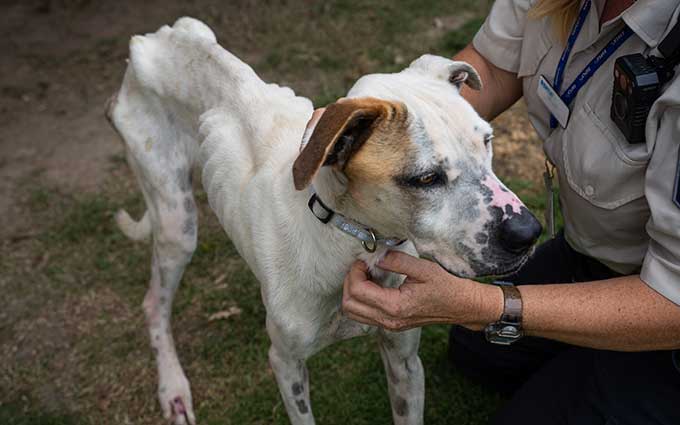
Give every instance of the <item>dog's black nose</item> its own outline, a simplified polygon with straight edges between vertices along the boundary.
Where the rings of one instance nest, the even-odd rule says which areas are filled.
[[[542,227],[540,223],[528,209],[522,207],[519,214],[513,213],[507,218],[502,221],[500,227],[500,241],[502,246],[508,251],[514,253],[520,253],[526,251],[536,242],[542,231]]]

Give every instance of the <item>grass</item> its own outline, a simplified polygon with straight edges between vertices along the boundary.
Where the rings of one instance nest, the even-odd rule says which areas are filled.
[[[32,405],[24,395],[23,399],[0,405],[0,422],[4,425],[78,425],[80,423],[75,416],[57,413],[49,413],[32,410],[28,411],[24,407]]]
[[[277,388],[267,364],[268,339],[264,330],[265,311],[259,300],[258,286],[252,274],[241,260],[215,220],[208,216],[201,227],[199,248],[186,272],[183,286],[175,303],[175,332],[180,353],[197,395],[197,411],[203,423],[287,423],[287,417],[279,399]],[[87,338],[73,340],[73,348],[80,358],[75,373],[85,380],[79,383],[87,387],[97,381],[102,364],[115,376],[139,372],[126,363],[134,358],[134,366],[145,369],[147,382],[133,382],[125,385],[137,397],[144,397],[154,403],[152,366],[139,307],[145,288],[148,248],[128,241],[119,235],[111,220],[111,212],[135,201],[117,201],[94,195],[62,202],[63,218],[39,238],[40,249],[53,254],[45,266],[53,301],[68,303],[68,298],[105,290],[107,297],[125,305],[124,311],[133,311],[132,320],[112,329],[110,325],[117,320],[111,306],[89,306],[100,310],[87,313]],[[390,417],[384,373],[375,342],[370,337],[341,343],[327,349],[312,359],[309,364],[313,382],[312,401],[318,421],[324,423],[376,424],[375,419]],[[446,366],[446,327],[431,327],[424,330],[421,354],[427,370],[429,423],[483,423],[499,399],[465,382]],[[75,416],[61,411],[16,416],[25,404],[32,413],[40,404],[31,398],[0,405],[0,414],[10,418],[0,423],[33,424],[97,423],[96,417],[87,411]],[[48,377],[58,380],[62,371],[55,367],[57,359],[38,348],[38,356],[44,360],[40,368],[34,369],[33,359],[17,363],[27,387],[15,389],[31,392],[32,386],[38,386],[36,379]],[[235,318],[210,324],[206,319],[209,314],[233,305],[243,308],[243,313]],[[228,290],[216,290],[215,275],[228,272]],[[50,317],[69,326],[69,309]],[[74,251],[89,254],[72,258]],[[40,308],[33,310],[39,322]],[[50,341],[52,335],[47,334],[40,337]]]
[[[479,28],[483,24],[484,19],[480,17],[476,18],[473,18],[467,21],[458,29],[449,32],[441,39],[440,48],[443,52],[454,52],[462,50],[470,41]]]
[[[270,5],[259,21],[252,38],[265,54],[254,63],[254,68],[267,80],[281,81],[281,74],[303,78],[295,87],[298,92],[311,98],[315,105],[324,105],[347,93],[353,82],[363,74],[374,72],[393,72],[403,69],[408,63],[424,53],[435,53],[450,57],[472,38],[490,6],[491,1],[454,0],[446,2],[441,0],[402,0],[398,2],[379,0],[331,0],[298,10],[294,3],[281,11]],[[286,27],[285,36],[271,36],[280,28],[282,19],[296,19],[298,25]],[[249,51],[241,51],[236,47],[236,54],[247,55]],[[307,19],[300,20],[300,14]]]
[[[142,199],[121,157],[115,156],[106,172],[112,176],[98,193],[83,194],[54,186],[40,179],[24,182],[16,189],[29,194],[20,207],[39,235],[0,244],[0,290],[12,300],[0,314],[0,375],[0,423],[13,425],[130,424],[160,424],[160,412],[155,395],[155,365],[148,345],[141,305],[148,277],[150,246],[127,240],[113,225],[112,213],[123,207],[139,218],[143,209]],[[310,4],[306,2],[268,3],[253,11],[247,24],[252,26],[251,39],[228,38],[224,43],[240,54],[255,50],[263,53],[251,62],[266,79],[291,85],[321,106],[344,94],[356,78],[365,73],[398,70],[425,51],[450,55],[467,43],[481,23],[490,2],[427,0],[381,1],[337,0]],[[268,340],[264,328],[265,313],[255,279],[223,232],[199,190],[200,219],[199,244],[174,304],[173,328],[180,357],[192,384],[200,424],[288,424],[267,359]],[[391,422],[385,377],[374,339],[361,338],[330,346],[309,361],[312,384],[312,405],[319,424],[378,424]],[[423,330],[420,354],[426,370],[426,424],[484,424],[502,400],[465,380],[447,364],[447,326],[430,326]],[[511,180],[508,185],[522,196],[529,207],[540,214],[545,202],[529,181]],[[227,320],[209,321],[209,315],[236,305],[244,312]],[[211,22],[220,35],[219,17],[201,16],[201,7],[186,12]],[[118,44],[103,40],[106,49],[116,49]],[[445,23],[434,26],[435,18]]]
[[[139,305],[145,291],[149,250],[145,245],[128,241],[114,228],[110,213],[123,206],[139,211],[139,200],[113,191],[110,198],[94,195],[60,201],[63,218],[38,239],[42,250],[53,253],[45,267],[50,287],[44,291],[57,301],[70,305],[69,298],[93,295],[92,302],[111,302],[115,305],[90,305],[88,311],[76,314],[89,322],[81,338],[70,336],[77,360],[73,366],[78,388],[72,396],[80,401],[72,406],[61,406],[54,411],[44,411],[35,396],[21,399],[21,392],[30,393],[42,384],[37,379],[63,379],[63,371],[57,368],[58,357],[69,353],[65,350],[57,351],[56,356],[37,350],[43,364],[36,370],[32,359],[18,362],[24,384],[11,391],[10,403],[0,405],[0,423],[19,424],[98,424],[97,399],[108,392],[119,393],[121,384],[128,393],[119,400],[109,400],[105,410],[131,411],[144,417],[155,418],[154,371]],[[199,246],[187,271],[174,306],[174,328],[181,359],[192,381],[198,414],[203,424],[288,423],[267,361],[268,339],[264,330],[265,311],[259,299],[259,289],[254,277],[239,256],[203,202]],[[359,338],[331,346],[309,360],[312,384],[312,404],[319,424],[372,424],[389,422],[389,406],[385,378],[375,342],[372,338]],[[484,424],[502,400],[498,397],[468,382],[447,365],[447,326],[430,326],[423,330],[420,354],[426,369],[426,422],[430,424]],[[520,195],[531,209],[540,214],[545,199],[535,195],[530,183],[510,180],[509,186]],[[243,314],[223,321],[207,322],[207,316],[231,306],[241,307]],[[75,326],[69,320],[70,308],[50,317],[64,322],[64,326]],[[21,414],[23,406],[28,406],[29,416]],[[72,252],[87,253],[73,258]],[[75,309],[87,309],[81,302]]]

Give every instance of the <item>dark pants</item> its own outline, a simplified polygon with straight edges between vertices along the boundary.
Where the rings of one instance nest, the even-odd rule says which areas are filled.
[[[492,423],[496,425],[534,424],[609,425],[680,424],[680,359],[677,352],[663,351],[632,353],[586,349],[536,337],[526,337],[511,346],[501,346],[487,343],[482,333],[454,326],[450,335],[450,357],[457,368],[472,380],[511,396],[510,400],[498,413]],[[608,279],[619,275],[597,261],[576,252],[568,244],[561,233],[556,238],[541,245],[532,258],[520,271],[504,279],[518,285],[579,282]]]

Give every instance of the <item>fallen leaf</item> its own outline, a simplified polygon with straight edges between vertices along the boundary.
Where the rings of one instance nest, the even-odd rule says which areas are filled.
[[[208,321],[210,322],[218,320],[228,319],[229,317],[241,314],[242,310],[240,308],[233,306],[228,309],[223,311],[217,312],[209,316]]]

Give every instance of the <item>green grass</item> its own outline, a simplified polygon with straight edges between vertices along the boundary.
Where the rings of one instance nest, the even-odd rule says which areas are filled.
[[[181,357],[194,388],[197,412],[203,424],[288,423],[273,376],[268,370],[267,353],[269,342],[264,329],[265,312],[259,298],[259,288],[254,278],[203,203],[203,218],[198,247],[174,306],[175,332]],[[56,254],[51,261],[51,284],[66,288],[70,294],[81,293],[106,285],[138,318],[120,327],[111,328],[109,323],[115,319],[116,311],[101,311],[89,338],[75,343],[75,349],[84,355],[86,386],[92,384],[90,375],[104,364],[115,375],[136,374],[143,368],[148,372],[153,370],[139,305],[144,293],[148,270],[148,246],[123,239],[112,223],[111,213],[120,207],[139,209],[138,200],[95,195],[71,199],[64,204],[63,219],[52,227],[42,239],[43,249]],[[389,423],[390,411],[384,373],[375,341],[371,338],[359,338],[337,344],[324,350],[309,361],[312,384],[312,403],[318,422],[328,424],[362,424]],[[448,366],[446,357],[448,327],[431,325],[423,330],[420,354],[426,369],[426,423],[431,424],[484,424],[500,403],[501,398],[468,382]],[[85,416],[76,421],[68,412],[40,413],[33,416],[18,417],[16,403],[1,407],[5,415],[17,424],[52,424],[97,423],[95,417]],[[509,186],[518,193],[532,210],[540,214],[545,202],[528,182],[510,181]],[[145,398],[154,412],[153,373],[146,373],[148,381],[128,386],[135,398]],[[228,320],[207,323],[207,315],[233,305],[243,308],[243,314]],[[227,290],[216,290],[212,280],[221,273],[228,273]],[[73,262],[66,253],[85,249],[88,254]],[[38,375],[48,375],[56,373],[47,360]]]
[[[141,305],[148,281],[150,245],[128,241],[115,227],[112,216],[121,207],[140,218],[144,204],[121,156],[113,156],[108,171],[113,176],[99,193],[83,194],[32,181],[20,189],[29,195],[21,209],[34,224],[39,236],[0,246],[0,289],[14,301],[0,324],[0,359],[6,367],[0,374],[0,425],[161,423],[155,393],[155,365],[148,344]],[[227,38],[221,42],[237,54],[260,52],[251,63],[268,80],[289,84],[321,106],[341,97],[361,74],[399,70],[426,51],[451,56],[468,42],[481,23],[490,3],[469,0],[385,1],[338,0],[326,2],[266,3],[252,11],[249,21],[228,21],[250,35],[248,39]],[[225,235],[206,203],[205,194],[199,191],[197,197],[200,208],[199,243],[174,304],[173,327],[180,358],[192,384],[196,410],[201,424],[288,424],[267,359],[269,342],[264,328],[265,314],[256,280]],[[388,424],[391,420],[385,377],[374,338],[360,338],[333,345],[309,360],[313,409],[320,424]],[[447,326],[430,326],[423,330],[420,354],[426,371],[426,424],[484,424],[503,400],[465,380],[447,364]],[[528,182],[510,180],[509,185],[541,219],[546,199]],[[241,307],[243,314],[224,320],[209,322],[209,315],[233,306]],[[434,18],[466,17],[451,28],[434,29]],[[101,49],[117,49],[113,38],[102,40]],[[199,5],[186,13],[207,19]],[[228,9],[224,16],[239,16]],[[228,3],[224,9],[241,7]]]
[[[28,398],[24,398],[0,405],[0,423],[4,425],[78,425],[83,424],[75,416],[65,414],[36,411],[34,405],[30,402]]]
[[[491,1],[453,0],[449,1],[435,0],[404,0],[397,2],[381,0],[330,0],[302,8],[296,3],[280,9],[272,5],[264,8],[261,18],[256,21],[252,40],[264,55],[252,65],[265,79],[280,82],[282,75],[289,76],[284,82],[292,84],[300,94],[310,97],[316,106],[322,106],[344,95],[358,77],[367,73],[399,71],[423,53],[435,53],[450,57],[471,39],[490,6]],[[436,28],[435,20],[456,22],[448,27]],[[295,20],[297,25],[283,25],[282,20]],[[235,46],[235,54],[240,55],[239,46]],[[250,48],[242,54],[253,53]],[[297,78],[301,84],[294,84]]]
[[[484,18],[480,17],[473,18],[466,22],[458,29],[448,32],[441,40],[439,48],[442,52],[456,52],[462,50],[472,39],[478,30],[484,22]]]

